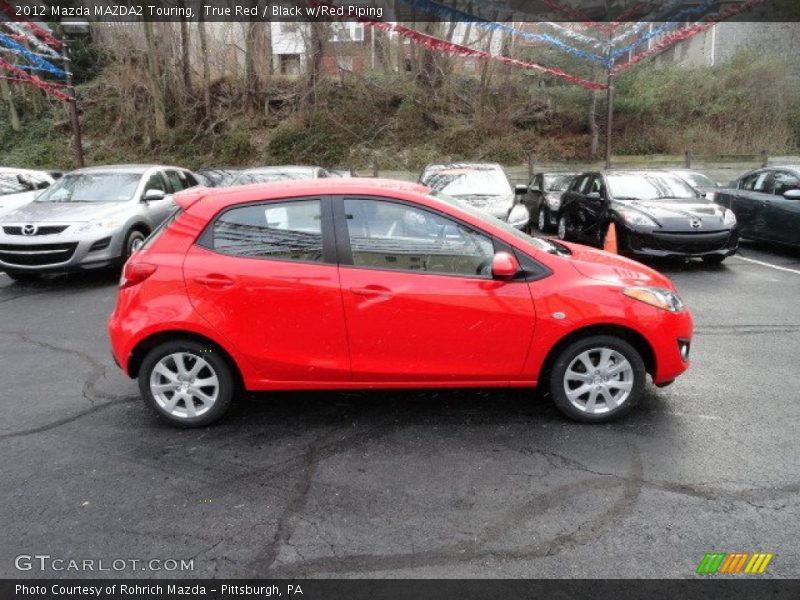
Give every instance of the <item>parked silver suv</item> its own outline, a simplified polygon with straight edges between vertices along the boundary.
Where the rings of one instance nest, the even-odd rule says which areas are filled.
[[[0,269],[17,281],[30,281],[45,272],[100,268],[119,264],[143,244],[147,236],[172,212],[174,205],[172,194],[198,184],[193,174],[185,169],[153,165],[124,165],[86,168],[66,174],[29,204],[0,218]]]

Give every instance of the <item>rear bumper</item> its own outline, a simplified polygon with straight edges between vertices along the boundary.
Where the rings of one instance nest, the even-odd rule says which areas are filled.
[[[732,230],[706,233],[692,233],[642,232],[626,231],[626,249],[629,253],[637,256],[660,257],[681,257],[730,256],[738,250],[739,237],[737,228]]]

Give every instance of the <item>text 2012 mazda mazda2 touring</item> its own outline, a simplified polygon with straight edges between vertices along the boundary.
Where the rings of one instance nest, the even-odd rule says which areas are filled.
[[[602,422],[629,412],[642,395],[648,372],[656,385],[666,385],[687,369],[693,320],[667,278],[633,261],[579,245],[532,238],[497,219],[419,185],[392,181],[353,179],[326,179],[263,184],[225,189],[194,189],[175,196],[179,209],[126,263],[109,329],[115,359],[129,376],[137,377],[145,402],[169,422],[184,426],[206,425],[225,414],[238,390],[485,387],[548,387],[557,406],[572,419]]]

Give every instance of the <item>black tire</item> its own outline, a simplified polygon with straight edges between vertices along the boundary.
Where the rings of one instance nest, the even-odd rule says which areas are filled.
[[[537,217],[537,227],[541,233],[546,233],[551,230],[550,221],[550,213],[548,207],[541,204],[539,210]]]
[[[558,238],[563,241],[570,241],[570,228],[571,228],[568,216],[565,214],[560,214],[558,218],[558,227],[557,225]]]
[[[230,409],[236,390],[236,380],[227,361],[216,348],[189,340],[176,340],[161,344],[149,352],[142,363],[138,377],[139,389],[145,404],[162,419],[178,427],[189,428],[206,426],[222,417]],[[177,353],[199,357],[208,364],[212,374],[217,376],[218,388],[216,398],[208,409],[194,417],[188,415],[187,400],[181,397],[175,405],[174,412],[170,412],[154,395],[151,385],[154,370],[161,361]],[[208,377],[208,372],[205,367],[199,373]],[[182,412],[187,414],[183,416],[178,415]],[[193,407],[196,401],[191,400]],[[210,388],[204,388],[207,392]]]
[[[122,257],[123,262],[127,260],[140,245],[143,244],[146,239],[147,235],[141,231],[133,229],[128,232],[124,241],[122,251],[123,252]]]
[[[703,262],[710,265],[721,265],[728,256],[722,255],[710,255],[702,257]]]
[[[30,283],[34,283],[40,280],[41,276],[41,273],[18,271],[4,271],[10,278],[16,282],[25,284]]]
[[[613,336],[597,335],[578,340],[565,348],[557,358],[550,373],[549,382],[551,395],[556,405],[565,415],[574,420],[589,423],[601,423],[616,419],[628,413],[639,401],[643,393],[647,375],[643,361],[638,351],[627,341]],[[586,373],[592,377],[600,377],[601,381],[596,384],[589,382],[583,383],[571,389],[577,392],[582,385],[591,386],[584,394],[591,395],[594,391],[596,396],[595,409],[603,412],[588,412],[589,400],[583,403],[579,396],[576,400],[577,405],[584,404],[582,409],[568,398],[566,388],[573,384],[574,380],[567,381],[566,376],[568,368],[584,353],[589,351],[589,359],[594,365],[594,358],[600,358],[602,349],[606,349],[623,356],[631,370],[619,374],[620,380],[613,379],[611,383],[624,384],[630,383],[630,389],[620,404],[610,408],[605,400],[601,402],[595,390],[605,393],[602,389],[605,385],[602,381],[603,374],[596,375],[597,371]],[[619,387],[611,386],[624,394]],[[626,376],[630,377],[627,382],[623,381]],[[621,361],[615,365],[622,365]]]

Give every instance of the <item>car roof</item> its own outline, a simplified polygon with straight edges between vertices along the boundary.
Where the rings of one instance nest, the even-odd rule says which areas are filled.
[[[240,170],[245,173],[264,172],[300,171],[309,171],[322,168],[315,166],[289,165],[283,166],[273,166],[253,167]]]
[[[363,195],[390,196],[394,193],[411,193],[426,194],[430,192],[429,188],[420,184],[397,180],[374,178],[323,178],[317,179],[292,180],[260,183],[223,188],[215,188],[195,187],[176,194],[175,199],[178,204],[185,207],[192,204],[197,200],[202,200],[204,204],[213,203],[221,207],[241,203],[320,195],[340,195],[344,194]]]
[[[497,163],[464,162],[454,162],[452,163],[432,163],[425,166],[424,171],[433,170],[468,169],[495,169],[502,170],[502,166]]]
[[[10,167],[0,167],[0,173],[9,174],[28,174],[45,175],[49,175],[46,171],[40,170],[20,168]]]
[[[148,170],[156,168],[163,169],[187,170],[186,168],[167,165],[153,164],[124,164],[122,165],[101,165],[83,168],[72,171],[67,174],[82,173],[101,173],[114,172],[125,173],[142,174]]]

